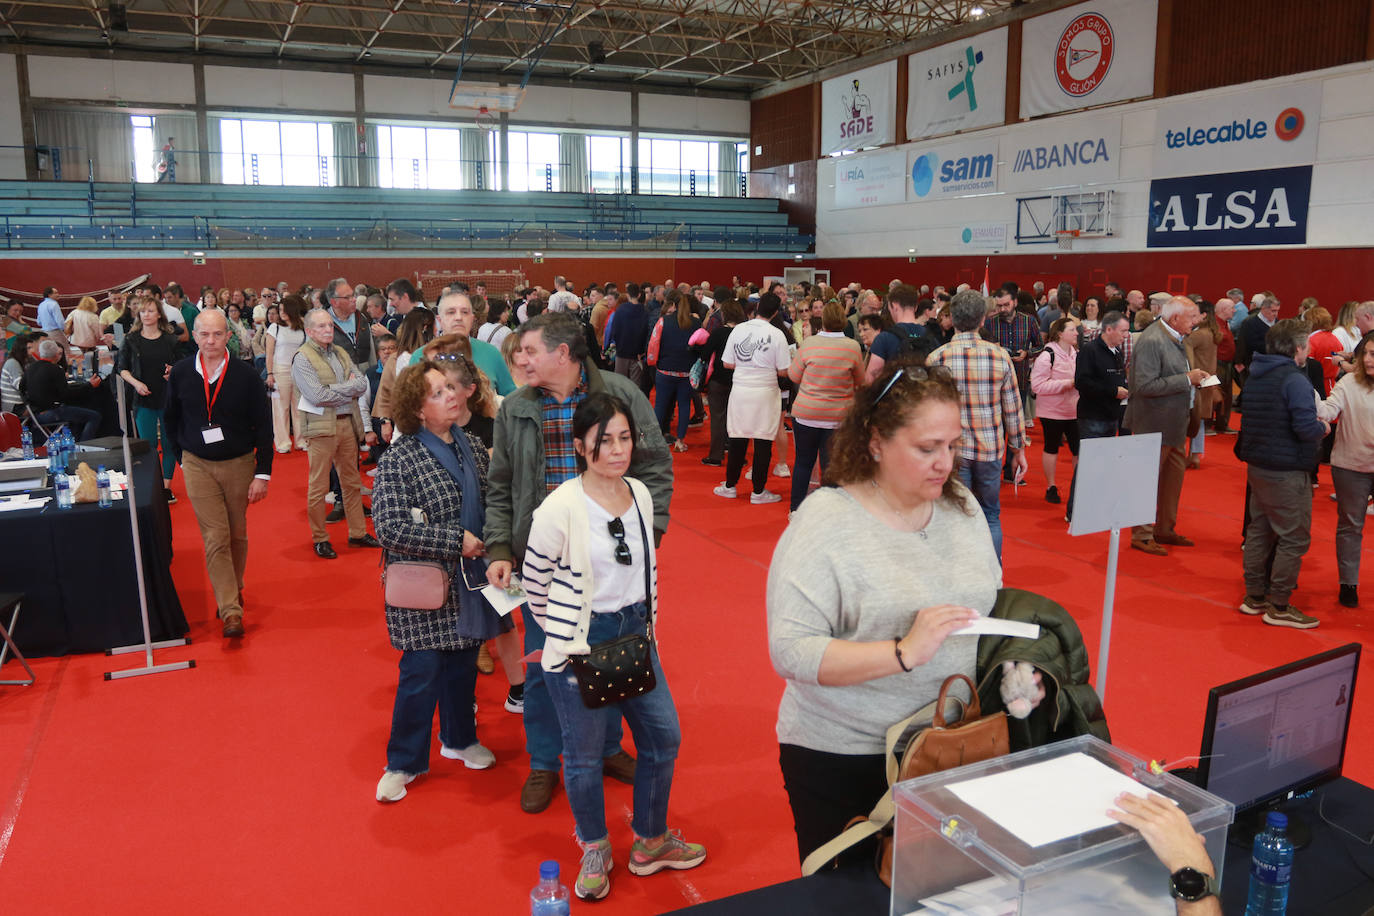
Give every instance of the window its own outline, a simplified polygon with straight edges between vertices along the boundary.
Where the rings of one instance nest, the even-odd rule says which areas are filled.
[[[256,120],[224,118],[220,123],[222,181],[227,184],[330,186],[338,185],[338,165],[333,146],[333,124],[329,122]]]
[[[157,158],[159,150],[153,137],[153,119],[149,116],[130,116],[133,136],[135,180],[139,182],[155,182],[157,178]]]
[[[720,194],[717,141],[656,138],[640,138],[639,143],[639,192],[644,193],[692,196],[715,196]]]
[[[627,193],[629,189],[630,143],[629,138],[612,136],[587,136],[589,180],[592,193]]]
[[[508,169],[508,191],[526,191],[559,190],[560,139],[559,134],[507,131]]]
[[[376,126],[379,183],[381,187],[416,189],[461,189],[465,186],[460,129],[380,124]],[[490,187],[490,159],[482,164],[485,185]],[[473,172],[472,185],[476,186],[476,165],[472,164]]]

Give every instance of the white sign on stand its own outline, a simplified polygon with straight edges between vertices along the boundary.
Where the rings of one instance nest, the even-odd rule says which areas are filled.
[[[1104,701],[1121,528],[1154,523],[1156,517],[1159,466],[1162,438],[1159,433],[1127,436],[1082,439],[1077,462],[1070,535],[1076,536],[1110,531],[1096,687],[1099,698]]]

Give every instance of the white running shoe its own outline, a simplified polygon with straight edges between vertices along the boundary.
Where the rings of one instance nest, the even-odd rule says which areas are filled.
[[[488,768],[494,764],[495,756],[489,749],[479,743],[475,743],[463,749],[453,749],[441,744],[441,756],[450,759],[461,760],[467,768],[479,770]]]
[[[415,776],[401,772],[387,770],[377,785],[376,798],[378,802],[395,802],[401,800],[407,794],[406,785],[413,781]]]
[[[766,490],[759,493],[752,493],[750,498],[752,504],[765,504],[779,502],[782,498],[779,494]]]
[[[723,481],[718,486],[714,488],[713,493],[720,497],[733,499],[737,497],[737,491],[735,487],[729,487]]]

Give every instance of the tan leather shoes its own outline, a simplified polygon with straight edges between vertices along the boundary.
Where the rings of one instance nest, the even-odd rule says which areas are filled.
[[[1169,534],[1164,534],[1156,533],[1154,539],[1156,543],[1168,546],[1186,547],[1190,547],[1194,546],[1194,542],[1190,539],[1177,533]]]
[[[623,749],[608,757],[603,759],[603,775],[629,785],[633,785],[635,778],[636,760]]]
[[[242,621],[242,616],[239,614],[230,614],[223,619],[222,636],[226,638],[241,638],[244,634],[244,629]]]
[[[1131,548],[1156,556],[1168,556],[1168,551],[1162,546],[1154,540],[1144,541],[1133,540],[1130,543]]]
[[[489,675],[494,672],[494,662],[490,654],[486,642],[480,647],[476,663],[477,670],[482,674]]]

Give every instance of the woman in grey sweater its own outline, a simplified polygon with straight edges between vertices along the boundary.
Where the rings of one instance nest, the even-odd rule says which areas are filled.
[[[992,608],[1002,574],[985,519],[953,471],[962,435],[958,389],[947,370],[894,361],[863,391],[833,438],[829,476],[839,486],[820,490],[802,504],[776,548],[768,576],[767,603],[770,653],[775,669],[786,681],[777,721],[781,769],[791,804],[801,859],[839,833],[852,817],[866,814],[886,790],[884,739],[887,728],[934,700],[944,679],[953,673],[974,674],[977,637],[952,635]],[[859,546],[863,563],[853,563],[853,552],[834,545]]]

